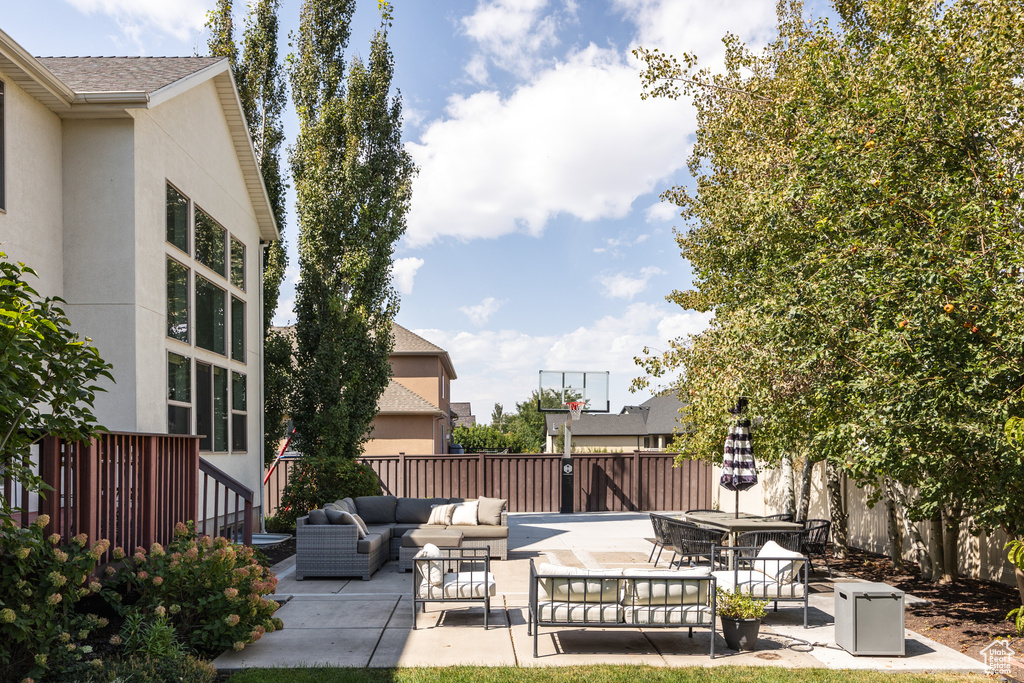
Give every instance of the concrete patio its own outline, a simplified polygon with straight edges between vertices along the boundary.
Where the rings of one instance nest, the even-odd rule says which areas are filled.
[[[764,620],[756,651],[740,653],[728,649],[719,631],[716,642],[716,660],[708,657],[710,633],[697,629],[689,639],[684,629],[541,629],[539,658],[532,657],[532,637],[527,635],[528,560],[588,568],[649,567],[651,527],[647,513],[519,513],[510,515],[509,560],[492,562],[499,593],[491,602],[490,629],[483,629],[483,608],[474,603],[428,603],[427,612],[417,615],[418,630],[412,630],[412,574],[398,572],[397,562],[389,562],[369,580],[294,579],[294,557],[277,565],[279,615],[286,627],[237,652],[227,652],[213,661],[218,669],[227,671],[254,667],[293,667],[319,665],[342,667],[392,667],[469,665],[504,666],[562,666],[588,664],[643,664],[668,667],[729,665],[869,669],[893,672],[929,672],[985,673],[984,664],[911,631],[906,632],[906,657],[855,657],[834,645],[833,589],[827,575],[819,572],[811,585],[809,629],[802,629],[802,608],[783,605]]]

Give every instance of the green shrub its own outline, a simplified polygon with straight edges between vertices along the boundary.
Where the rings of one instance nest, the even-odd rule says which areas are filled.
[[[289,480],[282,494],[277,516],[282,524],[294,528],[295,520],[326,503],[347,497],[380,495],[380,480],[370,466],[364,463],[358,463],[349,458],[322,458],[306,456],[295,463],[289,474]]]
[[[748,594],[737,591],[733,592],[717,588],[717,613],[719,617],[738,619],[761,619],[767,615],[767,607],[768,601],[754,599]]]
[[[170,657],[159,658],[132,657],[125,659],[110,658],[102,660],[96,659],[89,663],[80,663],[65,670],[58,677],[51,679],[57,683],[152,683],[170,681],[185,683],[214,683],[217,679],[217,673],[212,664],[188,655],[178,654]]]
[[[128,610],[118,636],[123,652],[130,656],[155,659],[181,656],[185,653],[178,639],[175,630],[166,613],[147,615],[135,608]]]
[[[42,678],[46,672],[58,670],[90,654],[92,648],[82,644],[93,630],[106,625],[106,620],[91,614],[79,614],[74,605],[84,596],[102,590],[99,582],[89,580],[99,558],[110,545],[106,540],[100,540],[88,550],[86,534],[79,534],[63,545],[57,533],[44,538],[44,528],[49,522],[48,515],[41,515],[27,528],[18,527],[9,517],[0,517],[0,643],[0,670],[11,672],[10,679]]]
[[[278,515],[276,516],[269,516],[264,519],[264,525],[268,533],[280,533],[295,534],[295,525],[294,521],[290,523]]]
[[[263,634],[283,627],[282,621],[272,616],[279,604],[262,596],[274,593],[277,579],[254,558],[253,549],[246,546],[235,546],[224,538],[197,537],[192,526],[178,523],[174,539],[166,549],[154,543],[148,552],[138,547],[129,559],[120,547],[114,550],[114,558],[125,560],[120,569],[107,568],[117,592],[112,597],[112,606],[127,617],[132,609],[148,617],[167,618],[187,647],[200,654],[218,654],[228,648],[240,650],[246,645],[260,639]]]
[[[454,429],[452,435],[453,442],[462,445],[466,453],[478,453],[486,451],[507,450],[511,453],[520,453],[525,451],[525,445],[519,435],[511,433],[504,433],[495,427],[486,425],[471,425],[467,426],[459,426]]]

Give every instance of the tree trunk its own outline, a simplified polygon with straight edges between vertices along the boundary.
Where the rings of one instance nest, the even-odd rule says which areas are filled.
[[[944,511],[943,537],[944,563],[944,580],[955,581],[959,578],[958,555],[958,547],[961,519],[962,505],[956,504],[953,509]]]
[[[903,534],[899,522],[899,512],[893,495],[891,483],[887,477],[883,482],[884,498],[886,503],[890,558],[895,569],[900,572],[904,571],[903,550]]]
[[[1024,570],[1020,567],[1015,567],[1015,574],[1016,582],[1018,589],[1022,605],[1024,605]]]
[[[845,558],[848,554],[848,519],[844,504],[842,493],[841,472],[833,463],[827,461],[826,466],[827,489],[828,495],[830,516],[832,523],[832,536],[836,557]]]
[[[899,517],[903,520],[904,529],[911,542],[923,579],[928,580],[932,578],[932,568],[931,559],[918,526],[910,520],[907,512],[909,505],[905,493],[899,485],[887,479],[887,485],[891,497],[899,508]]]
[[[811,496],[813,470],[815,465],[808,452],[804,458],[801,477],[800,494],[799,502],[796,519],[802,521],[806,520],[809,514],[810,494]]]
[[[782,459],[782,478],[783,500],[782,512],[788,514],[794,514],[794,499],[795,501],[794,488],[793,457],[791,453],[786,453]]]
[[[945,561],[943,545],[944,536],[943,529],[942,516],[941,512],[937,512],[929,521],[930,540],[929,547],[929,551],[931,556],[932,572],[931,579],[933,583],[948,583],[951,579],[944,573]]]

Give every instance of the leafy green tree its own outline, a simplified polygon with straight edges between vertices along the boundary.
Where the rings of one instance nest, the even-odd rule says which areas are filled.
[[[259,0],[251,5],[245,24],[241,58],[233,35],[232,0],[218,0],[216,8],[208,13],[207,25],[210,35],[208,46],[211,55],[229,57],[233,69],[243,110],[273,214],[282,238],[269,244],[262,250],[264,357],[264,456],[269,462],[276,454],[277,444],[283,434],[292,363],[290,341],[271,329],[287,264],[286,246],[284,241],[286,184],[281,171],[281,147],[285,139],[281,117],[286,101],[286,89],[277,46],[279,0]]]
[[[478,453],[488,451],[497,451],[506,450],[511,453],[518,453],[527,452],[522,441],[514,434],[504,433],[494,426],[484,425],[471,425],[469,426],[459,426],[454,429],[452,434],[453,442],[462,445],[466,453]]]
[[[546,430],[545,414],[538,411],[537,406],[539,389],[534,391],[526,401],[516,403],[516,413],[507,419],[504,431],[515,436],[524,444],[525,452],[536,453],[543,452],[546,439],[545,428]]]
[[[719,459],[728,409],[741,394],[765,421],[757,440],[760,458],[774,464],[798,451],[825,460],[833,492],[842,472],[894,499],[913,538],[916,521],[931,520],[933,579],[955,578],[955,539],[965,516],[981,528],[1002,528],[1014,536],[1024,531],[1024,458],[1009,448],[1001,428],[1008,414],[1020,413],[1024,331],[1020,210],[1024,137],[1016,124],[1024,99],[1020,76],[1024,68],[1024,7],[1018,2],[891,3],[845,0],[834,4],[841,25],[804,21],[800,2],[779,3],[779,37],[757,54],[727,35],[724,73],[700,69],[693,54],[676,59],[641,47],[636,53],[646,62],[645,96],[692,97],[699,127],[690,165],[697,186],[672,188],[662,196],[680,206],[688,226],[677,239],[694,272],[694,289],[668,297],[683,307],[716,313],[710,329],[694,338],[678,341],[667,353],[639,359],[652,378],[678,367],[686,368],[675,388],[688,403],[684,418],[695,427],[676,445],[700,458]],[[918,535],[915,542],[923,569],[929,562]]]
[[[353,58],[346,72],[343,55],[349,36],[349,25],[355,4],[353,0],[307,0],[303,3],[296,54],[289,56],[290,79],[301,130],[290,157],[296,187],[301,281],[296,289],[297,337],[295,390],[292,396],[293,416],[297,429],[295,445],[306,457],[302,466],[325,472],[332,460],[356,458],[362,452],[380,397],[390,379],[389,355],[393,344],[391,327],[399,302],[391,281],[391,260],[395,243],[404,232],[414,166],[401,143],[401,102],[390,91],[394,65],[384,26],[374,34],[367,64]]]
[[[0,252],[0,417],[0,471],[22,484],[30,491],[40,492],[45,485],[33,471],[29,448],[43,436],[52,435],[71,440],[85,440],[102,430],[92,412],[96,393],[104,390],[95,383],[101,378],[113,379],[110,373],[111,365],[103,361],[88,339],[82,339],[71,330],[70,322],[59,305],[64,302],[58,298],[43,298],[24,280],[27,275],[36,276],[36,272],[24,264],[8,262],[6,254]],[[14,509],[0,488],[0,516],[10,515]]]

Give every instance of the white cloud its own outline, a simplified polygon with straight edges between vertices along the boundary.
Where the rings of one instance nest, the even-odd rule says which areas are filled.
[[[489,2],[480,2],[473,14],[462,19],[464,33],[476,41],[480,52],[472,57],[465,70],[475,82],[482,84],[488,82],[487,65],[490,63],[521,78],[528,78],[537,68],[542,50],[557,44],[558,15],[543,15],[549,0],[493,0]]]
[[[418,142],[407,146],[421,170],[415,181],[406,239],[410,246],[421,246],[446,236],[462,239],[493,238],[519,231],[539,236],[550,219],[562,213],[587,221],[625,216],[638,196],[653,190],[669,175],[685,165],[689,133],[694,127],[692,109],[683,103],[665,100],[640,101],[640,84],[635,65],[627,64],[619,52],[590,45],[566,58],[505,98],[493,91],[481,91],[467,97],[452,96],[444,118],[426,125]]]
[[[705,328],[711,315],[692,312],[673,312],[668,305],[636,303],[628,306],[620,316],[605,316],[590,324],[562,334],[533,336],[516,330],[448,331],[433,329],[413,331],[450,352],[458,377],[451,388],[454,400],[472,402],[476,415],[488,415],[494,402],[499,402],[509,409],[526,399],[538,386],[538,371],[544,369],[609,371],[611,375],[610,394],[613,412],[617,412],[622,405],[639,403],[647,398],[630,394],[628,388],[633,378],[642,374],[634,361],[645,346],[654,349],[666,349],[670,339],[699,332]]]
[[[485,324],[501,307],[506,302],[503,300],[498,300],[493,297],[487,297],[481,301],[479,305],[459,307],[459,310],[463,313],[468,316],[472,323],[478,326]]]
[[[203,29],[207,13],[212,3],[208,0],[175,0],[171,3],[167,0],[67,0],[73,7],[86,14],[100,13],[110,16],[118,25],[127,37],[141,49],[147,41],[142,38],[144,33],[167,34],[179,40],[191,40]]]
[[[295,301],[294,297],[283,299],[279,299],[278,304],[272,323],[274,326],[283,327],[291,325],[296,322],[296,316],[294,308]]]
[[[397,259],[393,262],[392,271],[397,289],[400,294],[411,294],[413,290],[414,280],[416,274],[420,267],[424,266],[425,260],[418,258],[411,257],[407,258]]]
[[[641,268],[640,275],[632,275],[625,273],[617,273],[599,277],[599,281],[604,290],[605,296],[612,298],[623,298],[631,300],[638,294],[646,290],[652,276],[666,274],[663,269],[653,266]]]
[[[646,222],[650,223],[663,222],[671,222],[680,217],[680,208],[669,202],[659,202],[651,205],[646,209],[645,214]]]

